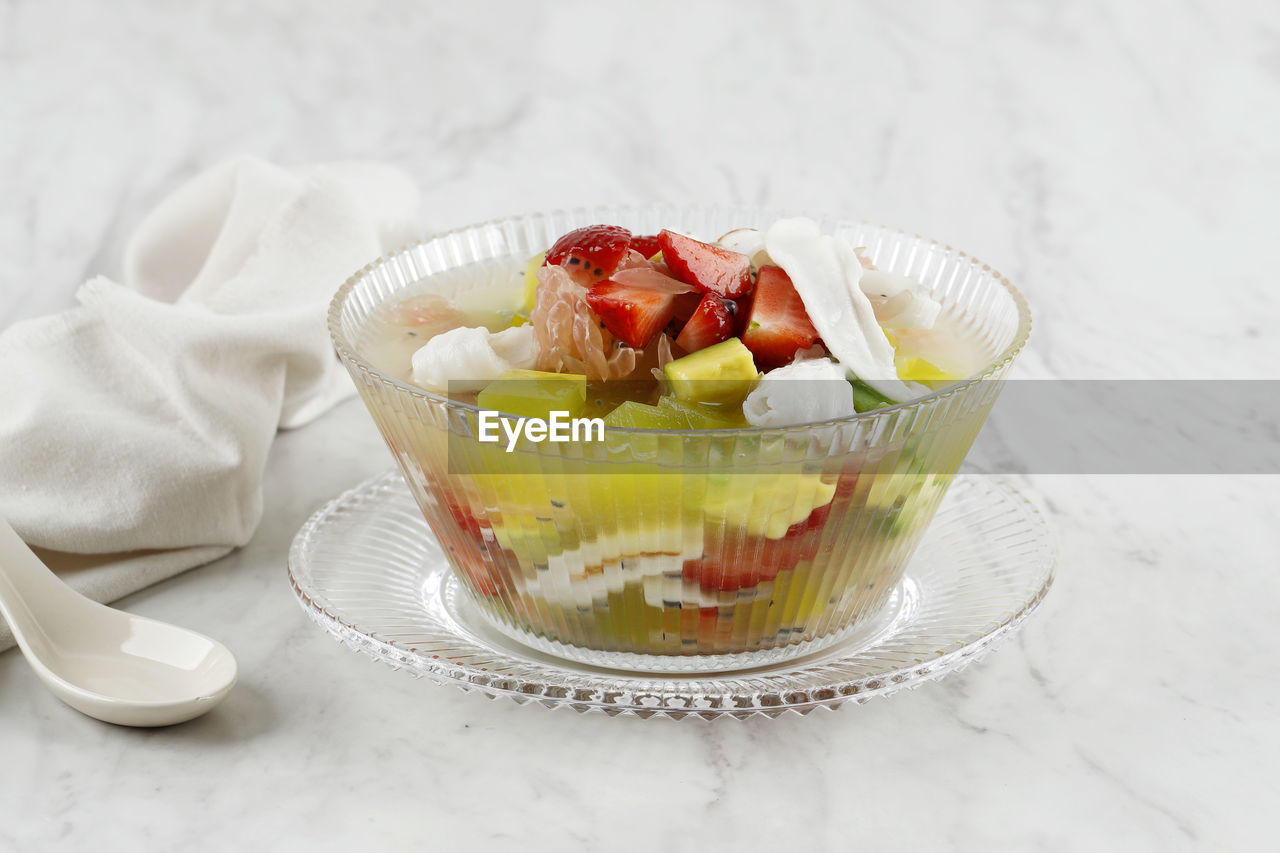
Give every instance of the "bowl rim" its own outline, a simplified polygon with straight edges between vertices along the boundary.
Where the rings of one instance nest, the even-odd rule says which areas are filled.
[[[1021,292],[997,269],[964,251],[918,233],[865,220],[815,212],[793,212],[756,205],[673,204],[651,203],[647,204],[600,205],[552,209],[499,217],[429,234],[386,253],[357,270],[337,289],[328,306],[327,325],[330,339],[339,357],[365,374],[414,397],[458,411],[482,411],[478,405],[452,399],[390,376],[362,356],[342,331],[341,317],[345,302],[358,284],[379,268],[392,264],[420,247],[472,232],[520,224],[536,217],[557,217],[583,220],[599,215],[638,213],[646,210],[676,208],[686,212],[703,213],[755,211],[776,216],[807,216],[823,223],[877,229],[890,235],[922,241],[959,261],[966,260],[1000,284],[1013,300],[1019,320],[1011,341],[993,360],[975,374],[929,394],[873,410],[843,417],[778,426],[756,426],[704,429],[659,429],[636,427],[608,427],[614,434],[644,436],[704,436],[708,437],[800,433],[820,428],[869,422],[954,397],[1006,370],[1025,346],[1032,328],[1031,310]]]

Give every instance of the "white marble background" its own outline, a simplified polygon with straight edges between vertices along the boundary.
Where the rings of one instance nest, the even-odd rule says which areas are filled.
[[[66,307],[84,277],[117,272],[124,238],[157,199],[204,166],[244,151],[289,164],[343,158],[378,158],[409,168],[426,191],[425,227],[453,226],[508,213],[604,201],[735,201],[827,209],[901,225],[964,247],[1004,270],[1023,288],[1037,315],[1025,376],[1278,378],[1280,302],[1274,269],[1280,166],[1280,11],[1269,3],[773,3],[88,3],[0,1],[0,325]],[[1279,559],[1280,480],[1274,477],[1034,477],[1024,485],[1049,509],[1063,551],[1058,587],[1018,638],[960,675],[902,696],[803,718],[709,724],[608,719],[491,702],[409,679],[347,652],[305,621],[284,580],[285,551],[295,530],[320,503],[390,463],[366,415],[355,402],[279,441],[269,467],[267,517],[254,542],[233,556],[127,599],[123,606],[220,636],[240,657],[243,682],[221,710],[188,726],[146,733],[99,725],[56,703],[13,651],[0,658],[0,850],[719,849],[732,839],[758,849],[991,850],[1251,850],[1271,847],[1280,762]]]

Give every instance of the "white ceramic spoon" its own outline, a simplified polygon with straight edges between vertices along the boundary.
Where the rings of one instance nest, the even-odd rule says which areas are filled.
[[[180,723],[202,715],[217,705],[235,684],[237,669],[234,657],[222,644],[195,632],[107,607],[76,593],[43,564],[4,519],[0,517],[0,614],[7,620],[23,653],[41,679],[60,700],[91,717],[121,725],[152,727]]]

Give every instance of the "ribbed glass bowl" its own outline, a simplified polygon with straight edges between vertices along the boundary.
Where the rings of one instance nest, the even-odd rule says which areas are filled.
[[[718,430],[610,429],[604,442],[520,443],[513,452],[477,440],[477,407],[424,391],[381,370],[370,360],[395,305],[410,297],[485,293],[521,276],[525,262],[571,228],[609,222],[646,234],[668,227],[709,239],[737,227],[766,227],[784,213],[754,209],[651,206],[598,208],[510,218],[450,232],[389,255],[359,271],[335,294],[328,323],[336,347],[436,538],[477,609],[502,633],[542,651],[595,665],[654,671],[719,671],[767,664],[817,650],[859,629],[883,608],[999,393],[1002,378],[1027,338],[1031,321],[1024,300],[1002,275],[969,256],[928,239],[873,225],[816,216],[823,231],[863,249],[878,268],[921,280],[990,358],[977,376],[915,401],[857,416],[795,427]]]

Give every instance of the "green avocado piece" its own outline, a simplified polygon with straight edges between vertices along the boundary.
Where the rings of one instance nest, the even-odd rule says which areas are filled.
[[[893,401],[878,392],[862,381],[854,378],[848,380],[853,388],[854,405],[856,412],[861,413],[887,406],[894,405]]]
[[[548,419],[552,411],[568,412],[568,417],[579,417],[586,405],[586,377],[582,375],[553,373],[532,370],[514,369],[504,372],[479,393],[477,403],[481,408],[531,418]]]
[[[735,337],[669,362],[663,370],[671,391],[678,400],[685,403],[715,403],[733,405],[740,404],[754,385],[759,375],[751,353],[739,339]]]
[[[661,396],[658,401],[658,407],[677,413],[686,419],[690,428],[699,429],[729,429],[750,426],[739,409],[730,409],[724,406],[713,406],[682,402],[672,396]]]
[[[662,407],[649,405],[633,401],[626,401],[603,418],[606,426],[649,429],[689,429],[691,424],[683,413]]]

